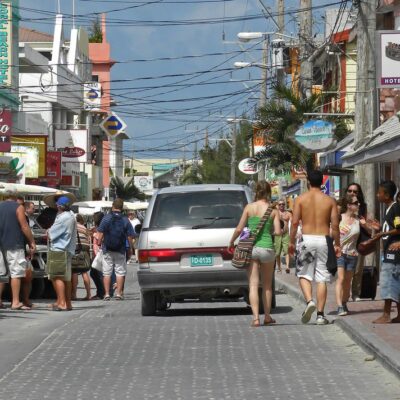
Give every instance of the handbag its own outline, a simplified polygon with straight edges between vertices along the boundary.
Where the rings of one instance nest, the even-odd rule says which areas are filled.
[[[379,238],[372,238],[371,236],[365,228],[361,227],[360,228],[360,234],[357,243],[357,251],[360,255],[365,256],[366,256],[376,251]]]
[[[77,232],[77,241],[78,243],[76,247],[75,254],[71,259],[72,273],[81,273],[86,272],[90,270],[90,256],[88,251],[83,251],[82,246],[80,238],[78,231]]]
[[[101,249],[99,249],[93,261],[91,266],[92,268],[98,270],[96,271],[102,272],[103,270],[103,253]]]
[[[327,261],[326,263],[328,271],[334,276],[336,274],[337,270],[337,260],[333,242],[333,238],[327,234],[326,238],[328,253]]]
[[[232,260],[232,266],[238,269],[244,269],[248,267],[250,263],[254,243],[259,233],[265,224],[267,220],[272,212],[276,204],[271,204],[267,209],[260,221],[258,225],[255,234],[251,233],[248,238],[240,239],[236,247],[235,248]]]
[[[65,277],[67,270],[67,252],[65,251],[48,250],[47,256],[47,260],[45,270],[50,279],[53,277]]]

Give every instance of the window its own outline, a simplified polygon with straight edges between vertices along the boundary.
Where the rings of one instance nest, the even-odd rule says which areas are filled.
[[[91,81],[92,80],[94,82],[98,82],[99,80],[99,76],[97,75],[92,75]]]
[[[201,229],[229,228],[233,228],[237,226],[247,201],[246,196],[244,191],[200,191],[198,192],[168,193],[157,196],[150,223],[150,229],[153,230],[170,228],[175,226],[184,227],[191,229],[195,226],[202,225]]]

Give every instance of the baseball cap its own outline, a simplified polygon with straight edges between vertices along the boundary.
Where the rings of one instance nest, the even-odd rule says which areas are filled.
[[[59,198],[58,199],[56,203],[57,206],[67,206],[71,204],[71,200],[67,197],[66,196],[62,196]]]

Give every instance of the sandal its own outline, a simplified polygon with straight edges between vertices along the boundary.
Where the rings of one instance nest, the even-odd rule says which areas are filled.
[[[124,296],[122,295],[116,294],[114,297],[114,299],[119,301],[124,300]]]
[[[263,325],[265,326],[269,325],[277,323],[275,322],[277,321],[272,318],[271,318],[267,321],[268,320],[264,320]]]
[[[257,319],[253,319],[252,324],[251,322],[251,327],[260,327],[260,320],[258,317]]]
[[[287,274],[290,274],[290,269],[288,268],[286,268],[285,271]]]
[[[111,298],[110,295],[105,295],[103,299],[103,301],[110,301]]]

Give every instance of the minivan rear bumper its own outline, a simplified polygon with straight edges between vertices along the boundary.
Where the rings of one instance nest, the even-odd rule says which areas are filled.
[[[139,285],[142,291],[175,289],[184,288],[209,288],[232,287],[240,287],[247,288],[248,286],[246,271],[236,270],[203,271],[179,272],[165,272],[161,273],[145,270],[139,270],[137,274]]]

